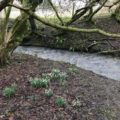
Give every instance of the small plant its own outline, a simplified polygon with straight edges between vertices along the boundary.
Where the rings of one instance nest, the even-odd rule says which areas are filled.
[[[70,47],[69,50],[70,51],[74,52],[75,51],[74,47]]]
[[[49,98],[53,96],[53,91],[50,89],[46,90],[45,91],[45,96]]]
[[[14,84],[13,86],[7,87],[5,87],[3,91],[3,95],[8,98],[10,98],[14,95],[15,95],[16,90],[16,86]]]
[[[69,68],[68,69],[71,74],[75,74],[79,72],[79,69],[77,67],[73,66]]]
[[[56,44],[63,44],[65,40],[65,38],[61,37],[56,37]]]
[[[62,85],[64,85],[66,81],[67,75],[65,72],[62,72],[60,75],[60,79],[59,77],[60,83]]]
[[[51,78],[55,79],[59,79],[60,77],[60,70],[58,69],[53,69],[51,73]]]
[[[36,78],[32,80],[30,80],[30,82],[32,86],[38,88],[43,87],[47,88],[45,87],[48,87],[49,81],[47,79],[41,78],[43,79]]]
[[[52,77],[49,79],[53,80],[51,79],[55,80],[59,80],[61,85],[64,85],[65,83],[66,77],[67,79],[67,74],[64,72],[62,72],[58,69],[53,69],[50,76]]]
[[[60,97],[56,99],[56,104],[61,107],[65,107],[66,105],[67,104],[65,99],[61,97]]]
[[[74,100],[73,99],[72,106],[78,109],[80,108],[82,104],[81,103],[79,99],[78,98]]]
[[[53,69],[51,73],[51,78],[58,79],[66,79],[67,75],[65,72],[62,72],[58,69]]]
[[[51,77],[50,74],[46,73],[44,73],[43,75],[42,73],[42,78],[47,79],[45,80],[50,81]]]

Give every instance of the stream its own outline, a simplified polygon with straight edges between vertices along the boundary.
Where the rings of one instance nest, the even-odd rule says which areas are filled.
[[[51,49],[47,48],[39,47],[25,47],[19,46],[15,51],[15,53],[20,53],[27,54],[31,55],[36,56],[39,58],[41,58],[56,61],[64,61],[62,62],[73,64],[77,66],[78,67],[82,68],[86,70],[89,70],[95,73],[106,77],[109,78],[116,80],[120,80],[120,59],[118,58],[114,58],[106,56],[99,56],[95,54],[89,54],[85,53],[73,52],[62,50]]]

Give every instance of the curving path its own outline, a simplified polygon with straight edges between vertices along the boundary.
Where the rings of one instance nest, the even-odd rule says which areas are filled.
[[[94,54],[84,54],[76,52],[70,52],[62,50],[55,50],[46,48],[38,47],[19,47],[14,51],[17,53],[22,53],[31,55],[36,56],[40,58],[52,60],[57,61],[61,61],[69,63],[74,64],[78,67],[83,68],[83,69],[93,71],[93,72],[103,76],[105,76],[112,79],[116,80],[120,80],[120,59],[116,58],[107,57],[103,56],[99,56]]]

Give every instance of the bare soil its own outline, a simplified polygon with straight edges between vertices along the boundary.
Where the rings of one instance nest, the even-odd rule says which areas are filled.
[[[120,82],[103,77],[95,74],[90,71],[88,71],[75,67],[74,65],[66,64],[62,62],[54,62],[49,60],[45,60],[31,57],[32,56],[20,55],[15,55],[12,59],[10,64],[0,69],[0,120],[119,120],[120,116],[119,111],[120,113]],[[58,69],[62,71],[67,73],[68,76],[65,84],[62,86],[56,81],[52,81],[49,87],[53,90],[54,94],[50,99],[46,98],[44,94],[45,88],[41,88],[37,89],[32,87],[29,82],[30,77],[40,77],[44,73],[50,73],[53,68]],[[5,98],[2,93],[4,88],[14,83],[17,84],[17,91],[15,95],[10,99]],[[66,107],[60,107],[55,104],[55,101],[58,96],[62,96],[66,99],[67,103]],[[77,99],[81,102],[79,108],[74,107],[72,103]]]

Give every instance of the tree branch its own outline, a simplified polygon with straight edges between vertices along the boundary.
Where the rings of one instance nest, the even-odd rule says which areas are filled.
[[[107,1],[108,0],[106,0],[100,5],[102,6],[99,6],[92,14],[91,13],[87,19],[87,21],[90,21],[94,15],[98,13],[104,6]]]
[[[49,3],[55,12],[55,13],[57,17],[61,23],[63,26],[64,24],[64,23],[60,16],[59,16],[58,12],[56,8],[51,1],[52,0],[48,0]]]
[[[66,31],[76,32],[91,33],[98,33],[109,37],[113,37],[120,38],[120,34],[110,33],[100,29],[94,28],[96,29],[84,29],[80,28],[82,29],[74,27],[62,26],[58,24],[54,24],[49,22],[47,22],[37,15],[30,10],[27,10],[19,6],[15,5],[8,4],[10,5],[8,6],[12,6],[23,11],[29,15],[33,16],[35,19],[48,26],[50,26],[54,28],[59,29]]]

